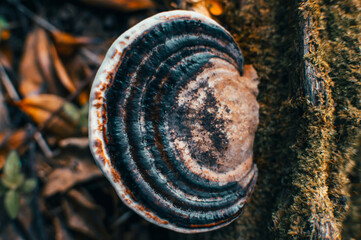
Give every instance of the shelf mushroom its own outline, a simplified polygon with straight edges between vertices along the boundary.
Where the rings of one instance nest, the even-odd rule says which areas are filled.
[[[95,160],[113,186],[123,202],[145,219],[162,227],[185,233],[205,232],[225,226],[237,218],[253,190],[257,176],[257,168],[253,161],[253,142],[258,123],[257,84],[257,74],[251,66],[243,66],[243,56],[237,44],[229,33],[213,20],[196,12],[176,10],[157,14],[141,22],[121,35],[110,48],[97,74],[93,84],[90,98],[89,127],[90,146]]]

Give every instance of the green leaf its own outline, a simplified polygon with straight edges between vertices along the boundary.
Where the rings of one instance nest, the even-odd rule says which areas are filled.
[[[80,112],[77,106],[69,102],[65,102],[63,106],[63,110],[74,122],[78,122],[80,117]]]
[[[1,179],[2,184],[6,187],[12,189],[16,189],[22,185],[24,181],[24,175],[20,173],[12,176],[6,176]]]
[[[9,27],[9,25],[5,18],[2,16],[0,16],[0,31]]]
[[[22,188],[21,188],[24,193],[28,193],[32,192],[35,188],[37,184],[37,180],[34,178],[29,179],[25,180],[24,184],[23,184]]]
[[[88,127],[88,117],[89,107],[89,103],[87,103],[83,105],[80,110],[79,125],[82,127]]]
[[[8,30],[9,25],[5,18],[2,16],[0,16],[0,43],[2,39],[1,38],[3,30],[4,32],[7,28]]]
[[[15,219],[19,211],[20,203],[20,197],[19,193],[15,190],[10,190],[6,193],[4,202],[6,211],[11,219]]]
[[[20,173],[21,165],[20,158],[17,152],[15,151],[11,151],[7,157],[6,160],[4,167],[4,171],[5,177],[9,178],[14,177],[14,176],[19,174]]]

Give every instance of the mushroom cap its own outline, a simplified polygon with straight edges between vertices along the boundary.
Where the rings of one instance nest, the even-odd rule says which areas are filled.
[[[183,233],[205,232],[225,226],[237,218],[253,190],[257,176],[257,168],[253,161],[253,142],[258,123],[257,84],[257,76],[253,68],[249,66],[243,67],[243,58],[240,49],[230,34],[213,20],[195,12],[177,10],[157,14],[141,22],[124,33],[113,43],[95,77],[90,96],[89,127],[90,148],[97,163],[113,186],[123,202],[145,219],[160,226]]]

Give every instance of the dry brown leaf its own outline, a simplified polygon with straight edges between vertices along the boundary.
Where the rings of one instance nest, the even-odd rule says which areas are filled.
[[[20,64],[20,75],[21,77],[19,89],[21,94],[25,97],[36,95],[42,92],[44,92],[45,88],[45,83],[37,63],[36,45],[37,43],[36,35],[36,31],[34,31],[29,33],[26,39],[24,51]]]
[[[3,67],[8,69],[12,69],[11,63],[13,62],[13,54],[12,50],[8,45],[4,44],[0,44],[0,62],[3,66]]]
[[[89,66],[89,63],[82,55],[78,54],[80,55],[76,55],[72,58],[65,62],[65,67],[72,81],[76,87],[79,87],[84,80],[91,78],[91,77],[93,73]],[[89,92],[90,91],[86,90],[79,94],[78,100],[80,105],[83,105],[88,102],[89,98]]]
[[[55,45],[50,45],[50,49],[51,55],[53,60],[54,68],[61,82],[64,86],[69,92],[74,93],[76,90],[74,84],[70,78],[62,62],[59,57],[55,47],[53,46]]]
[[[92,179],[97,177],[101,177],[102,173],[98,167],[94,164],[86,161],[78,161],[75,167],[61,168],[54,169],[54,171],[49,175],[43,190],[43,196],[48,197],[57,193],[63,193],[65,192],[75,185]]]
[[[208,9],[210,13],[214,16],[219,16],[223,14],[224,10],[224,8],[223,1],[219,0],[207,0],[206,3]]]
[[[67,196],[74,202],[86,208],[91,209],[95,209],[100,207],[96,205],[89,196],[86,191],[80,191],[73,189],[67,193]]]
[[[53,220],[53,222],[55,230],[55,240],[70,240],[74,239],[71,235],[71,233],[66,229],[65,225],[59,217],[55,217]]]
[[[90,5],[104,7],[110,8],[122,11],[134,11],[148,9],[154,7],[154,5],[153,1],[149,0],[80,0],[83,2]]]
[[[211,18],[213,17],[222,15],[224,11],[224,1],[220,0],[195,0],[193,1],[186,1],[186,9],[195,11],[204,15]]]
[[[5,163],[6,157],[8,155],[9,151],[4,150],[0,150],[0,170],[2,169]]]
[[[71,34],[56,30],[51,32],[52,35],[54,40],[55,46],[59,54],[63,57],[68,57],[72,55],[78,48],[87,44],[89,44],[94,43],[95,39],[88,37],[75,37],[71,35]]]
[[[50,51],[51,45],[51,44],[46,32],[41,28],[39,28],[35,30],[36,36],[36,52],[37,60],[39,64],[39,66],[47,83],[47,87],[50,92],[55,94],[59,93],[59,91],[57,87],[56,81],[54,78],[53,69],[53,65]]]
[[[0,32],[0,41],[6,41],[11,37],[11,33],[9,29],[6,29]]]
[[[62,61],[59,56],[54,44],[50,40],[46,31],[40,28],[37,28],[28,35],[24,52],[21,62],[20,71],[21,74],[20,89],[21,94],[26,97],[36,95],[41,93],[48,92],[58,95],[65,89],[72,93],[76,91],[76,86],[70,77]]]
[[[205,0],[201,0],[203,1],[197,1],[189,3],[189,7],[186,8],[189,10],[191,10],[202,14],[206,16],[211,18],[210,12],[209,11],[206,5]]]
[[[42,94],[30,97],[29,97],[17,102],[18,107],[31,117],[37,125],[42,127],[54,113],[64,106],[66,103],[65,99],[62,98],[55,95],[47,94]],[[68,114],[62,110],[53,117],[51,121],[46,124],[46,129],[53,133],[58,137],[64,138],[76,135],[78,132],[77,126],[77,122]]]
[[[80,93],[78,98],[79,104],[83,105],[87,103],[89,100],[89,92],[83,91],[84,92]]]
[[[5,146],[10,149],[15,149],[19,147],[26,139],[27,141],[27,131],[24,129],[18,129],[9,135],[9,136],[6,140]],[[5,135],[4,133],[0,133],[0,141],[1,143],[4,139]]]
[[[94,204],[90,198],[82,192],[74,190],[71,190],[69,193],[70,198],[65,200],[64,200],[63,204],[68,224],[69,227],[74,230],[86,235],[91,238],[98,239],[110,239],[103,222],[105,216],[104,209]]]

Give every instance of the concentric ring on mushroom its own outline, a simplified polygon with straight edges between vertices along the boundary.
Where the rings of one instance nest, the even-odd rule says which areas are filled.
[[[195,12],[187,11],[171,11],[158,14],[141,22],[120,36],[112,45],[94,80],[90,100],[89,124],[90,144],[94,158],[125,204],[147,220],[158,225],[178,232],[189,233],[210,231],[227,225],[238,217],[252,192],[257,178],[257,168],[253,161],[253,142],[258,123],[257,84],[257,75],[253,67],[247,65],[243,66],[243,56],[237,44],[229,33],[213,20]]]

